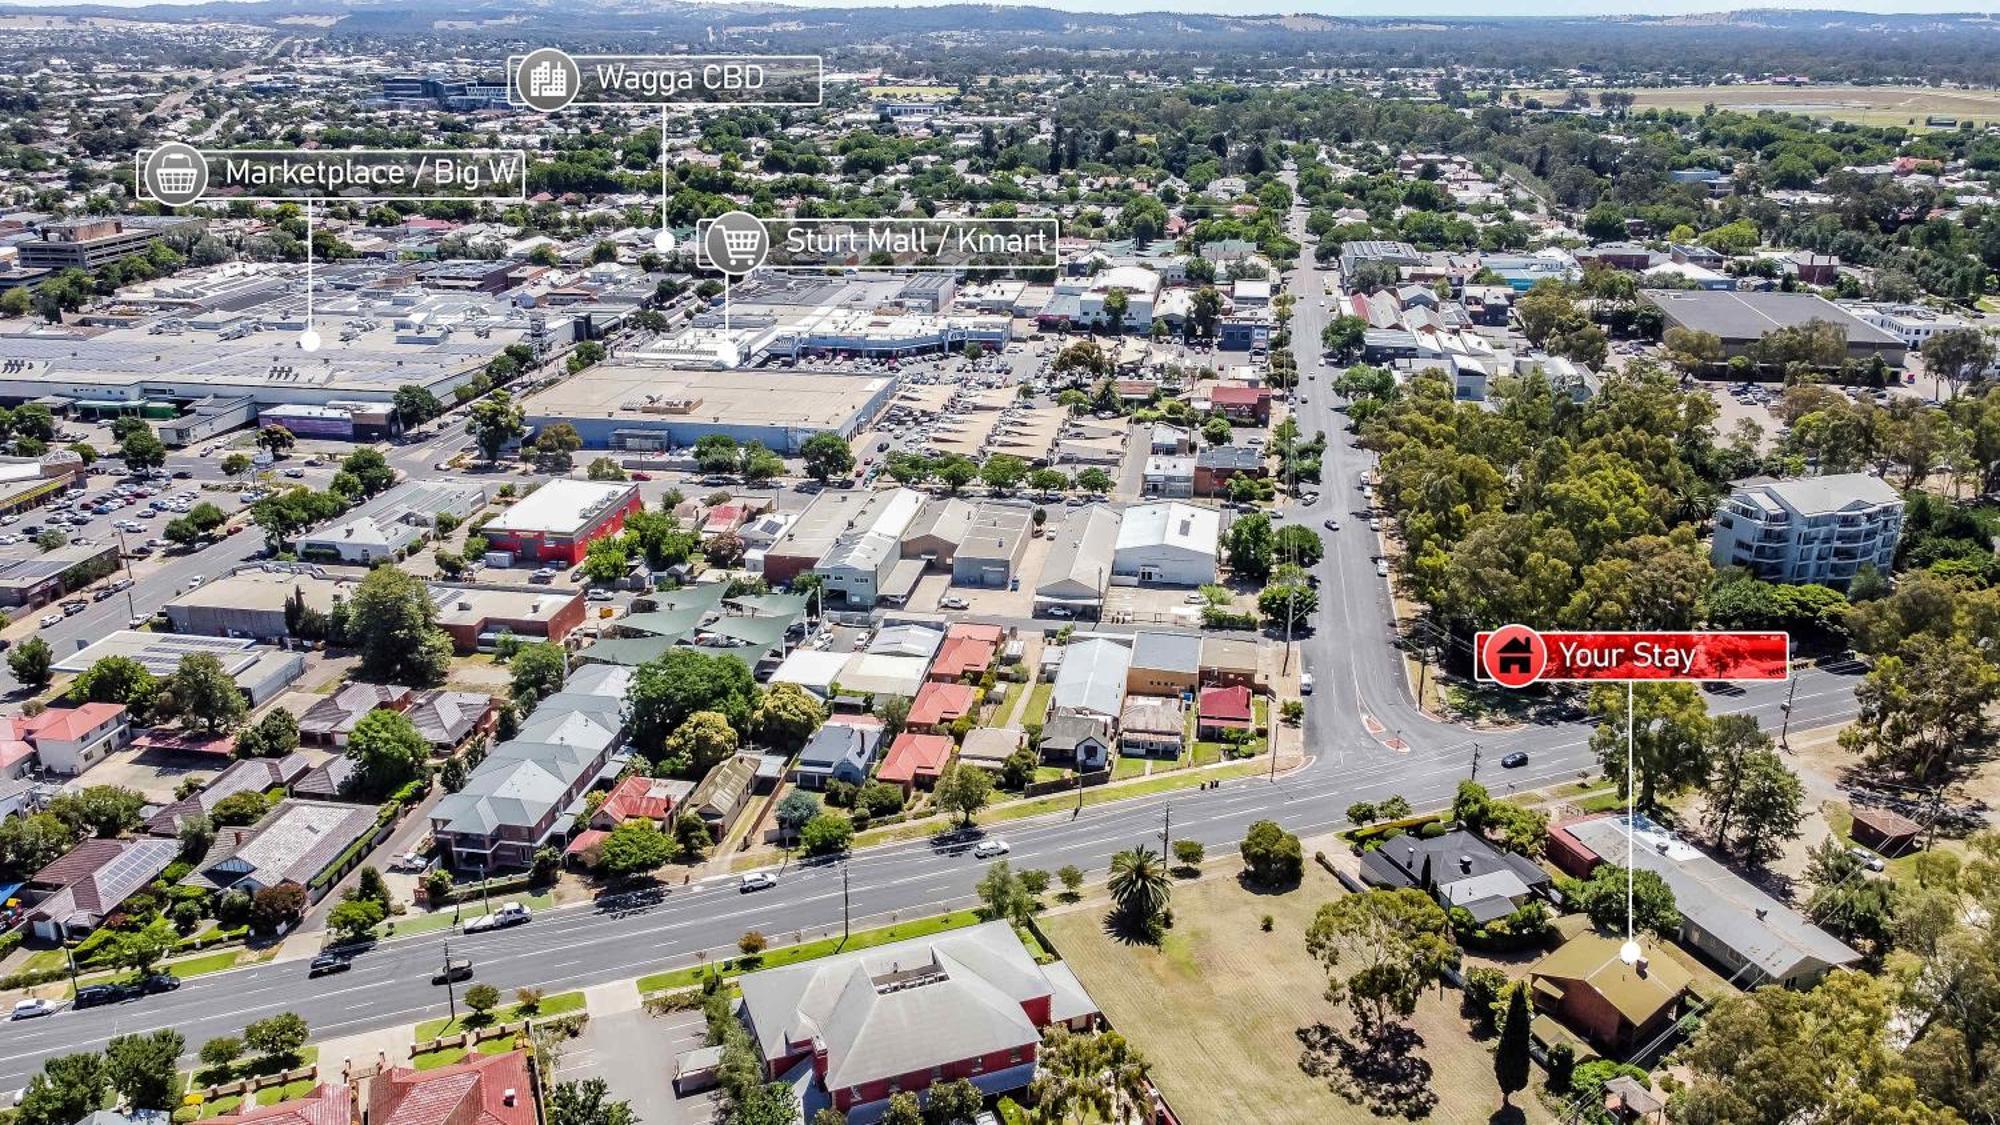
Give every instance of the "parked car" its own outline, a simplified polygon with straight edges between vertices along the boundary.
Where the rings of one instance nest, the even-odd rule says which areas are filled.
[[[1872,872],[1881,872],[1885,870],[1886,864],[1881,856],[1869,849],[1860,845],[1852,845],[1847,849],[1848,853],[1856,858],[1864,868]]]
[[[759,871],[747,874],[743,876],[739,883],[739,893],[748,893],[772,888],[777,885],[778,879],[774,874]]]
[[[42,616],[38,622],[39,627],[44,628],[48,628],[60,624],[64,619],[64,614],[58,611]]]
[[[182,985],[181,979],[171,973],[161,972],[145,977],[138,981],[135,986],[141,995],[146,995],[176,990]]]
[[[124,1002],[136,998],[138,993],[132,986],[124,984],[99,984],[85,987],[77,991],[72,1004],[73,1008],[80,1010],[98,1006]]]
[[[413,851],[397,855],[389,863],[388,870],[392,872],[422,873],[428,870],[432,862],[430,858],[418,852]]]
[[[331,973],[344,972],[352,969],[352,957],[342,954],[324,954],[313,959],[309,966],[309,977],[316,977]]]
[[[1046,614],[1051,617],[1065,619],[1074,617],[1074,611],[1066,607],[1060,606],[1053,606],[1046,609]]]
[[[1385,559],[1376,559],[1376,572],[1378,576],[1385,577],[1389,576],[1389,562]]]
[[[1514,751],[1502,757],[1501,762],[1502,767],[1510,769],[1523,767],[1529,763],[1529,755],[1522,751]]]
[[[10,1018],[14,1020],[36,1018],[53,1014],[57,1009],[57,1004],[47,999],[38,997],[20,1000],[14,1005]]]
[[[613,592],[607,589],[599,588],[592,588],[587,595],[587,600],[593,602],[608,602],[613,600],[614,596]]]
[[[468,933],[475,933],[507,928],[532,921],[532,914],[528,907],[518,901],[508,901],[488,915],[468,921],[463,929]]]
[[[1011,850],[1010,845],[1003,839],[995,837],[983,840],[972,849],[972,855],[978,859],[987,859],[994,858],[1008,854]]]
[[[1302,672],[1300,679],[1300,690],[1302,695],[1312,695],[1315,683],[1313,675],[1309,672]]]
[[[1323,521],[1323,525],[1326,530],[1337,532],[1340,526],[1335,519],[1329,518]]]

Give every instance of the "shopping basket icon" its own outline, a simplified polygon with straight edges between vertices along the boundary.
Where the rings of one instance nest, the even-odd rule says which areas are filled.
[[[171,194],[181,194],[191,192],[195,189],[198,173],[193,161],[184,153],[175,152],[165,155],[155,169],[155,181],[161,191]]]

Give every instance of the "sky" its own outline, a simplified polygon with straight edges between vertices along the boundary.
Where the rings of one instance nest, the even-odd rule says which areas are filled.
[[[1735,4],[1720,0],[1058,0],[1056,0],[1033,0],[1034,5],[1070,11],[1120,13],[1159,11],[1218,14],[1294,13],[1377,18],[1544,16],[1672,15],[1761,8],[1850,11],[1905,14],[1932,12],[1977,13],[2000,16],[2000,0],[1744,0]],[[805,7],[928,6],[965,0],[770,0],[781,5]],[[138,7],[153,3],[198,3],[202,0],[89,0],[110,7]],[[46,7],[52,0],[0,0],[0,8],[15,6]]]

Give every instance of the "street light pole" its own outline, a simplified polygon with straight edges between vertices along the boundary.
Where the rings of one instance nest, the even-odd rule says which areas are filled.
[[[1481,745],[1476,741],[1472,744],[1473,752],[1470,776],[1469,780],[1476,781],[1481,757]]]
[[[842,884],[843,932],[842,945],[846,944],[851,934],[850,902],[849,891],[849,863],[844,857],[841,862]]]
[[[124,567],[127,584],[125,591],[128,603],[128,619],[137,616],[133,593],[135,581],[132,575],[130,557],[126,549],[123,529],[114,526],[114,533],[118,539],[120,560]]]
[[[451,965],[448,940],[443,945],[444,961],[442,971],[448,991],[448,1002],[450,1006],[450,1019],[452,1026],[457,1024],[455,997],[455,985],[452,978]]]
[[[1788,685],[1787,698],[1781,708],[1783,716],[1781,727],[1780,745],[1781,749],[1789,750],[1788,741],[1788,731],[1793,709],[1793,702],[1798,681],[1796,676],[1792,676]]]

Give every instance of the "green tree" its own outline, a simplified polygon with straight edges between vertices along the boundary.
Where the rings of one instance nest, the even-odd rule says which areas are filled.
[[[475,1015],[483,1020],[499,1004],[500,996],[498,989],[493,985],[481,982],[474,984],[467,988],[465,996],[465,1004]]]
[[[363,792],[384,796],[423,774],[430,746],[409,718],[398,711],[378,709],[370,712],[358,722],[350,735],[345,756],[356,763],[356,783]]]
[[[14,646],[7,656],[9,668],[17,680],[27,687],[36,690],[46,687],[52,678],[53,652],[48,643],[39,636],[32,636]]]
[[[1969,327],[1945,329],[1935,332],[1923,342],[1920,349],[1927,371],[1950,386],[1954,399],[1967,383],[1982,378],[1995,361],[1995,349],[1991,338],[1981,329]]]
[[[844,476],[852,472],[855,466],[855,458],[846,439],[831,431],[822,431],[806,439],[799,447],[807,475],[823,483],[836,476]]]
[[[1627,925],[1628,868],[1604,862],[1593,870],[1587,880],[1563,879],[1558,884],[1566,902],[1585,914],[1603,931],[1623,933]],[[1631,912],[1629,921],[1633,931],[1671,936],[1682,924],[1672,890],[1658,874],[1649,870],[1639,869],[1631,872],[1630,885]]]
[[[881,1125],[924,1125],[925,1120],[921,1105],[916,1094],[906,1091],[900,1091],[891,1096],[879,1121]]]
[[[220,464],[221,469],[225,476],[230,477],[240,476],[250,471],[253,467],[254,463],[250,455],[242,452],[234,452],[224,456]]]
[[[1276,538],[1268,517],[1261,513],[1250,513],[1234,520],[1224,535],[1224,551],[1226,562],[1232,574],[1244,581],[1262,583],[1270,574],[1276,558]]]
[[[1265,819],[1254,822],[1248,829],[1239,849],[1246,866],[1246,874],[1255,882],[1268,886],[1285,885],[1298,881],[1303,876],[1303,857],[1301,844],[1297,836],[1286,832],[1274,821]]]
[[[984,1110],[984,1094],[968,1080],[960,1078],[933,1084],[924,1094],[924,1125],[971,1125]]]
[[[599,871],[614,877],[623,877],[652,871],[671,861],[678,850],[674,838],[662,832],[651,819],[636,818],[623,822],[607,836],[600,848]]]
[[[90,833],[101,838],[112,838],[136,829],[141,824],[141,815],[147,802],[144,795],[133,789],[107,784],[99,784],[60,794],[48,802],[47,812],[68,826],[74,834]]]
[[[103,1107],[110,1080],[102,1056],[95,1053],[76,1053],[48,1059],[25,1087],[15,1113],[15,1125],[73,1125]]]
[[[753,712],[750,728],[759,740],[776,749],[788,752],[797,750],[825,722],[825,710],[816,698],[796,683],[773,684],[762,693]]]
[[[421,425],[443,413],[443,404],[426,388],[412,384],[407,384],[398,388],[392,401],[394,410],[405,427]]]
[[[933,799],[940,810],[958,816],[961,826],[970,826],[979,810],[983,809],[990,799],[993,781],[982,769],[953,762],[946,766],[934,787]]]
[[[805,825],[821,812],[821,801],[817,795],[807,790],[794,789],[777,805],[774,815],[782,833],[786,839],[796,838]]]
[[[393,567],[378,567],[370,571],[359,584],[349,605],[348,640],[360,652],[360,674],[371,681],[427,687],[442,683],[452,654],[451,638],[435,625],[438,609],[423,581],[412,573]]]
[[[1695,684],[1640,684],[1631,693],[1636,708],[1629,720],[1634,772],[1638,786],[1637,805],[1643,811],[1653,811],[1660,794],[1673,795],[1707,780],[1710,721],[1705,704]],[[1612,685],[1599,685],[1589,696],[1589,711],[1600,720],[1590,738],[1606,775],[1618,781],[1622,792],[1627,771],[1626,756],[1628,725],[1626,689]]]
[[[67,822],[47,812],[15,815],[0,819],[0,875],[14,882],[22,882],[69,851],[81,836],[81,832]]]
[[[733,732],[747,726],[755,693],[755,682],[746,664],[728,654],[709,655],[690,647],[678,646],[637,669],[626,694],[632,744],[651,754],[654,747],[664,748],[668,735],[700,710],[719,713]]]
[[[164,465],[167,454],[165,446],[149,428],[132,434],[121,443],[120,454],[128,466],[134,469],[149,470],[156,469]]]
[[[1122,922],[1136,932],[1157,933],[1164,921],[1171,894],[1171,887],[1163,857],[1145,846],[1141,845],[1114,854],[1111,860],[1107,885],[1115,911]]]
[[[397,473],[379,450],[364,447],[353,451],[342,462],[341,469],[354,476],[361,486],[363,497],[371,497],[390,488],[396,483]]]
[[[276,424],[262,426],[256,437],[256,444],[275,458],[280,457],[296,445],[296,438],[286,427]]]
[[[1422,889],[1404,888],[1343,895],[1319,908],[1306,933],[1306,948],[1328,973],[1327,999],[1337,1002],[1345,1000],[1364,1028],[1378,1028],[1394,1020],[1411,1016],[1421,992],[1457,964],[1458,957],[1446,912]]]
[[[932,468],[932,474],[945,485],[951,494],[955,495],[978,476],[979,468],[973,461],[959,454],[951,454],[935,463]]]
[[[364,940],[373,934],[376,927],[381,924],[386,915],[382,904],[369,899],[350,899],[338,903],[328,914],[326,920],[327,926],[339,939],[351,942]]]
[[[197,1056],[206,1068],[227,1072],[244,1053],[245,1046],[241,1038],[231,1035],[227,1035],[208,1040],[200,1049]]]
[[[675,774],[693,778],[704,777],[712,768],[736,754],[740,739],[724,714],[713,711],[696,711],[664,740],[662,767]]]
[[[511,676],[511,695],[517,699],[531,697],[537,700],[543,699],[560,691],[565,683],[568,669],[566,652],[561,645],[549,642],[540,642],[519,647],[509,661]]]
[[[1531,1015],[1527,1000],[1527,990],[1523,984],[1511,987],[1505,1016],[1501,1024],[1500,1038],[1494,1057],[1495,1076],[1503,1095],[1503,1106],[1510,1105],[1512,1095],[1526,1087],[1530,1075]]]
[[[110,946],[110,960],[121,967],[128,968],[141,975],[149,974],[167,956],[177,948],[180,936],[168,919],[156,916],[151,922],[141,928],[115,933]]]
[[[287,1011],[248,1024],[244,1030],[244,1041],[248,1047],[267,1059],[290,1065],[295,1064],[310,1035],[309,1028],[305,1020],[297,1014]]]
[[[560,1082],[551,1087],[548,1098],[547,1125],[638,1125],[639,1119],[628,1101],[611,1099],[607,1082],[600,1077],[585,1080]]]
[[[1773,748],[1770,737],[1758,727],[1754,717],[1740,714],[1720,716],[1713,721],[1709,755],[1714,767],[1705,790],[1706,825],[1717,846],[1752,864],[1767,863],[1782,852],[1782,841],[1797,838],[1803,818],[1804,786]]]
[[[1057,1026],[1049,1031],[1039,1055],[1037,1074],[1030,1087],[1037,1125],[1086,1125],[1091,1122],[1128,1121],[1142,1118],[1150,1113],[1151,1088],[1148,1076],[1150,1067],[1144,1056],[1115,1030],[1085,1036]]]
[[[800,833],[800,844],[808,855],[834,855],[847,851],[853,836],[853,823],[848,817],[836,813],[823,811],[806,822]]]
[[[268,812],[270,807],[264,794],[256,790],[243,790],[231,794],[216,803],[211,811],[211,819],[217,826],[236,827],[254,824]]]
[[[143,721],[160,689],[159,681],[138,661],[128,657],[114,655],[100,658],[72,682],[65,696],[72,705],[88,703],[108,703],[124,705],[131,711],[135,721]]]
[[[297,718],[284,709],[276,709],[268,713],[254,724],[238,733],[234,754],[240,758],[265,757],[282,757],[296,750],[300,742],[300,731]]]
[[[1005,494],[1017,488],[1029,473],[1029,464],[1019,457],[1006,454],[995,454],[987,458],[980,470],[981,479],[997,493]]]
[[[505,390],[499,390],[474,403],[468,411],[466,429],[488,462],[496,461],[502,448],[525,433],[524,413]]]
[[[981,911],[988,920],[1003,919],[1024,924],[1033,909],[1033,899],[1009,863],[1003,859],[990,864],[975,887],[975,891],[981,903]]]
[[[1079,897],[1086,878],[1084,871],[1074,865],[1065,865],[1057,870],[1057,878],[1064,886],[1064,895],[1072,901]]]

